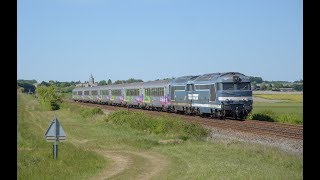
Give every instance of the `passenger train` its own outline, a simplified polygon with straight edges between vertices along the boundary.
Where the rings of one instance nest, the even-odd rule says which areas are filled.
[[[193,76],[185,76],[169,80],[163,80],[123,84],[119,84],[89,87],[76,87],[72,92],[72,99],[76,101],[112,105],[170,112],[180,113],[192,115],[198,115],[204,117],[218,118],[223,119],[227,118],[240,119],[244,119],[252,110],[253,101],[252,96],[251,83],[249,77],[237,72],[227,72],[223,73],[215,73]]]

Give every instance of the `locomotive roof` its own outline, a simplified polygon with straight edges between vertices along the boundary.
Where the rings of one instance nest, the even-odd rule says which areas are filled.
[[[174,79],[171,81],[173,85],[174,84],[184,84],[188,82],[188,81],[192,81],[198,77],[199,76],[181,76],[183,77],[179,77],[175,79]]]
[[[241,76],[245,76],[245,75],[238,72],[224,72],[222,73],[211,73],[202,75],[198,77],[194,80],[195,84],[197,82],[210,81],[214,81],[222,77],[227,76],[232,76],[236,75]]]

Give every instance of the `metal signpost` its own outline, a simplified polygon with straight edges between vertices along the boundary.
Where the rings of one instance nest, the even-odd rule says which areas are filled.
[[[58,142],[65,141],[66,137],[65,133],[57,118],[55,117],[51,123],[48,129],[45,134],[47,142],[54,142],[53,149],[53,155],[54,159],[57,159],[58,153]]]

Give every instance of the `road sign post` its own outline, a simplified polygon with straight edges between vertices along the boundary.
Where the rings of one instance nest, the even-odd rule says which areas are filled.
[[[45,134],[47,142],[54,142],[53,147],[53,158],[56,160],[58,156],[58,145],[57,143],[61,141],[65,141],[66,137],[65,133],[57,118],[55,117],[51,123],[48,129]]]

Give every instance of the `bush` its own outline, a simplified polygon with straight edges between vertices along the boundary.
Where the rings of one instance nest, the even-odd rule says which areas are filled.
[[[42,109],[49,110],[57,110],[60,108],[60,104],[62,101],[62,99],[60,95],[59,95],[55,92],[55,88],[52,86],[38,86],[36,90],[36,95],[37,93],[38,100]]]
[[[274,112],[270,111],[271,110],[267,110],[259,113],[250,113],[247,118],[247,119],[256,120],[265,121],[274,122],[276,118],[275,119],[275,115]]]
[[[208,130],[204,129],[201,125],[193,123],[186,122],[176,118],[166,117],[167,116],[155,117],[146,115],[144,112],[130,112],[125,110],[121,110],[110,113],[106,120],[108,122],[119,125],[123,126],[127,126],[131,128],[141,130],[145,132],[157,134],[164,134],[177,135],[183,139],[187,139],[191,136],[196,137],[202,137],[208,135]]]

